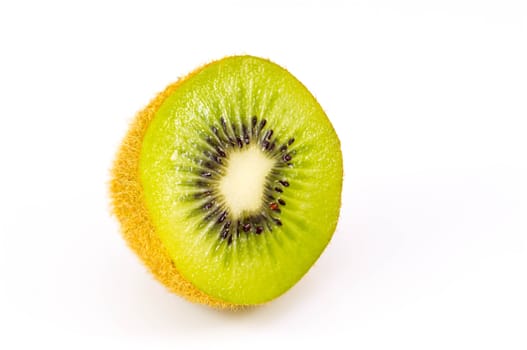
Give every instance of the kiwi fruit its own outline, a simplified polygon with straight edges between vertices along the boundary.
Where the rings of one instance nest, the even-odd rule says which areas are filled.
[[[308,90],[285,69],[265,59],[251,56],[231,56],[204,65],[168,87],[156,96],[145,109],[138,113],[120,147],[113,167],[110,188],[113,211],[120,223],[122,233],[129,246],[143,261],[156,278],[174,292],[190,300],[218,308],[234,308],[265,303],[279,296],[292,287],[313,265],[327,245],[335,230],[340,210],[342,179],[342,156],[338,137],[322,108]]]

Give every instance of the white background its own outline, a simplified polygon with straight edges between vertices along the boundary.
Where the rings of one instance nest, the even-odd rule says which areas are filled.
[[[328,1],[324,8],[315,1],[266,1],[251,7],[243,1],[225,3],[156,1],[114,3],[109,1],[45,1],[1,1],[0,5],[0,349],[34,348],[268,349],[291,348],[402,349],[527,349],[527,9],[524,1]],[[326,111],[341,138],[345,165],[345,177],[341,218],[332,242],[312,270],[289,292],[267,306],[236,314],[220,312],[189,303],[167,292],[145,270],[120,237],[116,221],[110,214],[106,188],[112,159],[133,115],[166,85],[201,64],[226,55],[245,53],[266,57],[286,67],[312,91]]]

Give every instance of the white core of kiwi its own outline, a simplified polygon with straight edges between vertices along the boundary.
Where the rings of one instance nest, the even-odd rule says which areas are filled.
[[[240,218],[243,212],[256,212],[261,206],[264,193],[266,179],[277,161],[270,158],[256,146],[251,147],[234,151],[229,154],[225,174],[219,182],[219,190],[234,219]]]

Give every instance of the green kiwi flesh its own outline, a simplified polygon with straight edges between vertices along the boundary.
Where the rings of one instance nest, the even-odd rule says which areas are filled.
[[[342,179],[342,157],[338,138],[324,111],[308,90],[286,70],[267,60],[250,56],[233,56],[211,63],[185,81],[163,103],[157,111],[145,135],[139,161],[140,180],[143,187],[145,204],[158,235],[179,272],[198,289],[215,298],[229,303],[246,305],[263,303],[277,297],[293,286],[311,267],[327,245],[335,229],[339,214]]]

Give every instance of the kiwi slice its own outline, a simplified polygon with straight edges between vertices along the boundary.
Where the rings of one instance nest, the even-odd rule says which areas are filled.
[[[335,229],[339,214],[342,180],[342,157],[338,138],[328,118],[316,100],[300,82],[283,68],[267,60],[250,56],[236,56],[224,58],[201,67],[164,90],[135,118],[120,148],[112,172],[111,193],[114,212],[120,221],[125,239],[158,279],[171,290],[193,301],[220,308],[259,304],[272,300],[289,289],[307,272],[327,245]]]

